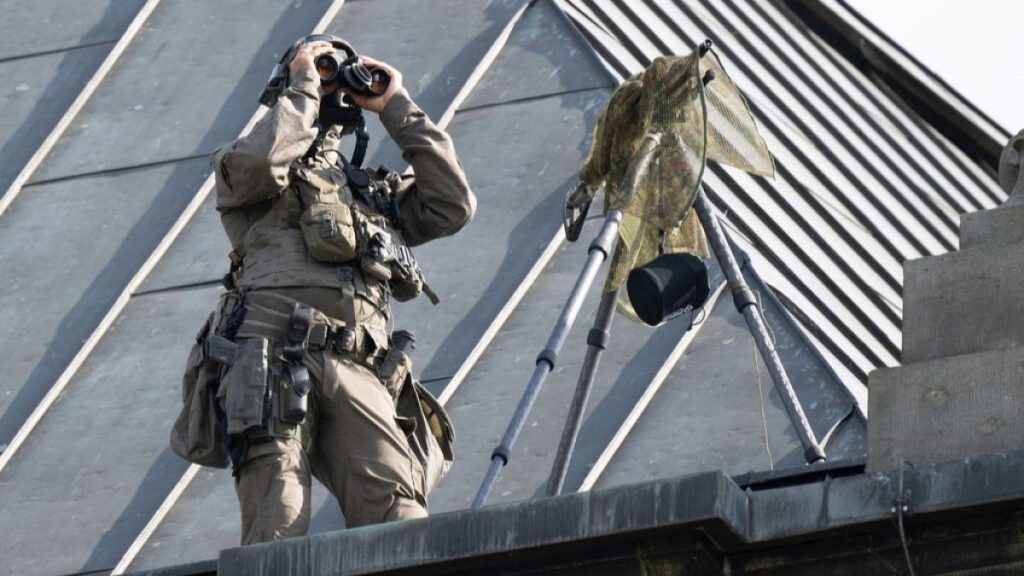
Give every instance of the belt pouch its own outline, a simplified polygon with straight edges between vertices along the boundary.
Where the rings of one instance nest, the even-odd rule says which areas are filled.
[[[292,424],[301,424],[305,418],[308,410],[309,377],[307,368],[301,365],[295,366],[286,364],[284,372],[288,376],[280,378],[278,395],[279,407],[279,412],[278,416],[281,421]]]
[[[248,338],[241,342],[235,362],[226,375],[222,384],[226,387],[227,399],[226,405],[227,431],[228,435],[241,434],[250,428],[262,425],[268,376],[269,339],[256,337]]]

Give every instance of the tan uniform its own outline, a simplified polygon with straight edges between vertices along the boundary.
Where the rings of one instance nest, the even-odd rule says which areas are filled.
[[[272,109],[249,134],[219,151],[215,158],[217,207],[234,250],[245,259],[237,285],[248,293],[246,317],[235,337],[238,342],[254,336],[271,337],[274,357],[282,343],[271,335],[286,324],[291,301],[298,301],[319,311],[316,317],[333,326],[344,326],[346,315],[360,328],[356,349],[340,352],[334,348],[311,346],[302,361],[311,375],[308,413],[302,425],[272,440],[249,444],[243,463],[236,465],[237,491],[242,511],[242,544],[302,535],[308,530],[310,474],[317,477],[338,499],[348,527],[426,515],[427,482],[402,429],[397,425],[394,400],[377,373],[382,351],[389,346],[387,327],[390,315],[389,284],[364,273],[357,262],[343,264],[321,263],[310,256],[287,192],[295,182],[294,163],[306,153],[318,135],[314,123],[319,108],[318,79],[309,71],[297,73]],[[403,223],[401,235],[410,247],[454,233],[471,219],[476,203],[447,134],[435,126],[402,89],[394,95],[380,115],[381,122],[400,147],[416,178],[404,177],[396,191]],[[318,154],[312,163],[331,178],[344,182],[339,170],[332,174],[333,154]]]

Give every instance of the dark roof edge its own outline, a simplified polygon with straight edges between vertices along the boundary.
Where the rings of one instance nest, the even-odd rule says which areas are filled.
[[[798,472],[752,479],[763,482],[759,489],[743,489],[719,470],[582,493],[534,499],[396,523],[382,524],[226,550],[221,553],[216,569],[219,576],[242,574],[282,574],[459,573],[531,573],[530,565],[548,575],[556,565],[580,567],[605,561],[624,550],[633,557],[645,548],[637,543],[664,535],[675,539],[701,533],[711,540],[714,556],[749,556],[761,552],[775,554],[807,543],[812,549],[827,544],[849,543],[852,532],[864,533],[870,539],[892,534],[896,502],[904,502],[907,520],[919,533],[912,545],[921,547],[928,527],[943,518],[952,518],[957,530],[963,533],[973,519],[998,510],[1011,512],[1008,526],[1016,536],[1024,490],[1019,480],[1024,471],[1024,450],[868,474],[860,473],[857,461],[807,467]],[[211,562],[140,573],[155,576],[210,573]],[[854,542],[855,551],[873,556],[878,553]],[[1015,560],[1020,560],[1020,547],[1011,550]]]
[[[836,0],[846,13],[840,13],[819,0],[773,0],[783,8],[787,8],[800,21],[867,75],[881,82],[903,100],[925,121],[945,136],[968,156],[994,173],[997,169],[999,155],[1010,133],[961,94],[843,0]],[[866,37],[857,27],[866,28],[883,43],[877,43]],[[941,92],[929,86],[924,79],[932,81],[941,88]],[[977,117],[972,119],[964,109]],[[904,63],[898,62],[895,53]]]
[[[602,551],[612,551],[623,545],[635,552],[635,542],[660,535],[700,532],[710,536],[719,552],[730,556],[802,542],[843,541],[849,530],[872,531],[874,526],[892,532],[894,502],[903,498],[911,523],[923,525],[945,513],[960,522],[991,509],[1013,510],[1024,502],[1024,488],[1018,480],[1024,472],[1024,452],[1010,452],[870,474],[856,473],[835,463],[825,479],[806,477],[806,482],[746,491],[718,471],[548,498],[540,498],[397,523],[372,526],[226,550],[220,556],[217,574],[363,574],[403,570],[407,573],[521,573],[525,563],[550,569],[553,564],[599,562]]]

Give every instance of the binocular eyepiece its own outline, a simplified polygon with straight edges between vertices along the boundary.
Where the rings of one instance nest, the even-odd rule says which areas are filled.
[[[370,97],[378,96],[384,93],[390,84],[392,78],[386,71],[379,69],[369,70],[354,56],[342,60],[337,51],[320,55],[314,63],[322,84],[338,83],[340,88],[347,88],[360,95]]]

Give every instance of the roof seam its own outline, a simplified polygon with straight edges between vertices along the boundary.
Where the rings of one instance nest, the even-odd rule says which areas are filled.
[[[455,113],[458,115],[468,112],[497,108],[502,106],[526,103],[563,96],[603,90],[609,90],[615,87],[612,83],[608,85],[580,88],[557,92],[540,94],[510,99],[502,101],[462,107]]]
[[[26,188],[63,182],[77,179],[111,175],[142,170],[200,159],[209,158],[212,153],[208,152],[193,155],[126,166],[109,168],[87,172],[72,174],[45,179],[36,180],[26,184],[21,188]]]
[[[118,39],[116,39],[105,40],[42,51],[15,55],[14,56],[0,57],[0,64],[5,64],[11,62],[62,53],[87,49],[100,46],[118,43]]]

